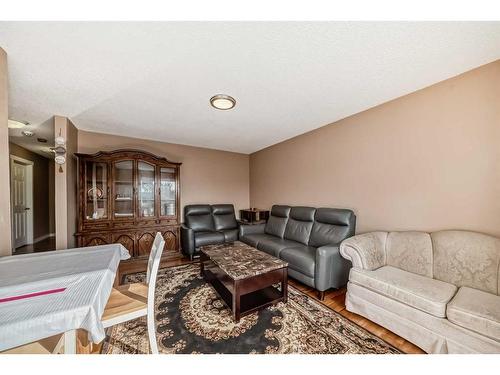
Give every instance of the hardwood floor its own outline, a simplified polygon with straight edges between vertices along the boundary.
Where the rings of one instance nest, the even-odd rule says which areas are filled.
[[[345,310],[345,297],[346,289],[344,289],[326,291],[324,300],[322,303],[340,314],[351,321],[405,353],[412,354],[420,354],[424,353],[421,349],[404,339],[390,331],[363,317]],[[317,300],[317,291],[295,280],[288,279],[289,284],[303,292],[309,296]],[[182,259],[175,259],[162,262],[162,267],[170,267],[184,264],[197,263],[197,259],[192,262],[182,257]],[[124,272],[120,269],[120,280],[124,273],[128,273],[131,271]]]
[[[56,245],[55,244],[55,237],[50,237],[33,244],[29,244],[15,249],[13,255],[23,254],[48,251],[55,250]]]
[[[346,288],[335,290],[330,290],[326,291],[324,301],[319,301],[351,321],[390,344],[401,351],[408,354],[424,354],[423,350],[401,337],[379,325],[359,315],[347,311],[345,305],[345,300]],[[289,285],[291,285],[313,298],[317,299],[317,291],[297,281],[289,279]]]

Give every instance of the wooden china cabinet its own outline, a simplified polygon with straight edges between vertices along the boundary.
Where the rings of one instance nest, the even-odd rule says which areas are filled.
[[[118,150],[109,152],[101,152],[91,155],[78,153],[78,201],[79,213],[77,241],[79,247],[116,243],[122,243],[129,251],[132,258],[124,263],[129,264],[134,263],[141,264],[145,267],[156,232],[160,231],[165,239],[164,257],[179,256],[180,195],[179,176],[181,163],[172,162],[147,152],[135,150]],[[144,267],[134,267],[139,270]]]

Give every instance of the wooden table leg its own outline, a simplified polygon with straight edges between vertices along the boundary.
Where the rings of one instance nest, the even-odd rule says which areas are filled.
[[[86,330],[80,329],[78,331],[77,329],[76,340],[76,353],[79,354],[90,354],[91,352],[91,344],[89,341],[88,337],[88,333]]]
[[[236,323],[240,322],[240,293],[239,288],[238,281],[234,281],[234,292],[232,298],[232,306],[233,316]]]
[[[118,268],[117,270],[114,281],[113,286],[114,287],[116,288],[117,287],[120,285],[120,273]]]
[[[287,268],[284,268],[283,271],[282,288],[283,298],[283,302],[286,303],[287,303],[288,297],[288,275]]]

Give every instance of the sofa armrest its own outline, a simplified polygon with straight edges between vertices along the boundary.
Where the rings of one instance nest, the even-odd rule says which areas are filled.
[[[261,223],[263,224],[250,225],[246,224],[240,224],[239,229],[239,237],[250,234],[263,234],[264,232],[265,227],[266,223]]]
[[[386,264],[386,256],[385,245],[388,232],[371,232],[351,237],[343,241],[340,246],[340,254],[346,259],[352,262],[353,267],[368,270],[374,270],[383,266]]]
[[[316,255],[315,278],[315,288],[320,291],[324,291],[330,288],[338,288],[347,284],[349,272],[351,266],[351,262],[340,255],[339,245],[331,244],[333,245],[327,245],[317,248]]]
[[[195,245],[194,230],[188,227],[184,224],[181,224],[180,230],[181,240],[181,248],[183,253],[188,256],[192,256],[194,254],[195,250]]]

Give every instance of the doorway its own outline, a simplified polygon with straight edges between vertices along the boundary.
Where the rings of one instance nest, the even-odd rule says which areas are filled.
[[[34,243],[33,234],[33,162],[10,154],[11,193],[12,221],[12,235],[13,253],[17,248]]]

